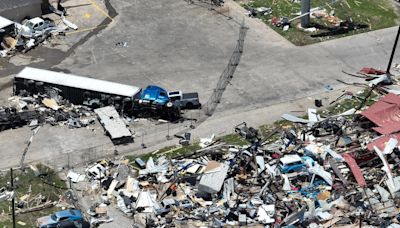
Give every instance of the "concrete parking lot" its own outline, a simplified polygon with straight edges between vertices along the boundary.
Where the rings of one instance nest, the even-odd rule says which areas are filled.
[[[340,86],[335,79],[354,80],[340,72],[344,70],[354,72],[365,66],[380,68],[386,66],[395,34],[395,28],[368,33],[304,47],[296,47],[282,38],[257,19],[244,18],[244,11],[235,2],[227,1],[230,19],[213,11],[195,4],[190,5],[181,0],[171,1],[163,0],[155,2],[118,0],[112,2],[119,14],[116,23],[78,48],[75,53],[55,67],[71,71],[75,73],[144,87],[149,84],[157,84],[169,90],[180,89],[186,91],[198,91],[203,102],[208,99],[214,88],[233,51],[239,31],[238,24],[244,19],[249,28],[245,42],[244,52],[239,66],[230,85],[224,95],[218,111],[222,113],[249,108],[258,108],[323,91],[323,86],[328,83],[335,87]],[[121,41],[127,42],[129,47],[119,47],[114,44]]]
[[[109,17],[111,15],[115,16],[112,11],[110,14],[102,1],[96,0],[86,0],[82,1],[78,0],[70,0],[63,3],[68,12],[67,19],[79,27],[79,31],[67,31],[65,36],[57,36],[52,38],[25,54],[18,54],[10,58],[0,58],[0,77],[4,77],[18,72],[25,66],[27,65],[35,67],[48,69],[59,63],[74,52],[73,51],[93,35],[96,34],[106,27],[112,21]],[[62,23],[60,17],[54,14],[49,14],[42,17],[53,19],[56,25]]]
[[[214,116],[193,130],[194,137],[203,137],[212,133],[220,134],[227,133],[239,121],[250,121],[254,126],[270,122],[291,107],[305,110],[312,100],[301,101],[307,97],[324,96],[324,85],[329,84],[339,92],[344,86],[335,80],[356,81],[340,72],[343,70],[354,72],[365,66],[385,69],[396,32],[396,27],[303,47],[296,47],[281,37],[259,20],[245,17],[244,12],[235,2],[227,0],[223,14],[210,10],[204,5],[190,4],[182,0],[162,0],[156,1],[134,0],[110,0],[111,4],[118,14],[108,26],[92,32],[91,27],[102,24],[108,17],[109,11],[101,1],[95,0],[97,7],[92,4],[80,6],[75,0],[67,1],[77,17],[69,18],[87,30],[67,35],[60,45],[54,48],[40,47],[26,54],[34,59],[21,61],[35,67],[47,68],[143,87],[153,83],[169,90],[198,91],[203,104],[207,101],[216,85],[219,77],[226,66],[238,39],[239,26],[243,19],[249,28],[245,41],[244,53],[233,79],[225,92]],[[57,159],[57,153],[63,153],[74,148],[78,150],[102,143],[110,143],[101,130],[89,133],[84,129],[69,131],[58,128],[40,131],[27,155],[30,160],[40,160],[44,157]],[[128,152],[143,153],[166,145],[175,144],[177,140],[167,141],[165,136],[185,129],[187,122],[170,127],[165,124],[157,125],[153,123],[132,125],[138,135],[146,134],[145,141],[148,149],[141,149],[140,142],[141,138],[131,146],[123,146],[117,149]],[[11,132],[0,132],[0,146],[10,152],[9,160],[15,155],[17,162],[24,144],[31,131],[25,128]],[[3,61],[0,76],[6,81],[26,64],[17,65]],[[4,87],[1,93],[2,101],[11,95],[11,87]],[[117,42],[127,42],[127,46],[117,46]],[[35,63],[28,62],[41,58]],[[394,61],[398,61],[398,54]]]

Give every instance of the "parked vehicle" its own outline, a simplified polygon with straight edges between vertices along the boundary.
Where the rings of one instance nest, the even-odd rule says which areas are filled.
[[[171,120],[176,120],[180,118],[180,111],[179,107],[173,104],[170,100],[168,96],[168,92],[164,89],[160,87],[152,85],[148,85],[141,93],[139,99],[135,100],[133,108],[133,115],[145,118],[149,117],[152,118],[156,117],[159,118]]]
[[[67,220],[63,220],[58,223],[56,227],[59,228],[90,228],[90,223],[87,221],[83,220],[73,221]]]
[[[181,209],[191,209],[193,208],[193,204],[192,201],[191,201],[188,199],[184,199],[180,201],[179,200],[178,204]]]
[[[296,172],[306,168],[306,167],[301,157],[297,155],[286,155],[280,159],[279,166],[282,173],[287,173]]]
[[[56,30],[56,28],[54,22],[37,17],[28,20],[24,20],[22,23],[21,30],[22,36],[29,38],[44,36],[48,35],[51,31]]]
[[[144,169],[146,167],[146,163],[140,158],[136,158],[135,161],[136,164],[142,169]]]
[[[168,96],[168,92],[164,89],[160,87],[153,85],[148,85],[142,92],[138,101],[138,103],[142,105],[157,106],[163,106],[172,107],[173,105],[170,101]]]
[[[0,202],[7,200],[9,200],[15,197],[15,192],[13,191],[8,191],[5,187],[1,187],[3,188],[0,188]]]
[[[128,110],[133,109],[133,100],[138,98],[142,89],[138,87],[112,82],[92,78],[57,72],[28,67],[26,67],[14,77],[15,96],[21,93],[35,94],[39,93],[48,87],[60,90],[60,95],[67,99],[72,103],[78,105],[83,104],[88,105],[92,105],[92,108],[97,108],[109,105],[114,105],[118,109],[122,108]]]
[[[181,209],[192,209],[193,207],[193,203],[188,199],[184,199],[179,201],[172,198],[165,198],[161,203],[157,203],[154,208],[157,215],[162,215],[166,214],[171,211],[172,207],[178,207]]]
[[[171,102],[175,103],[174,104],[182,109],[186,109],[201,108],[201,104],[199,100],[198,93],[182,93],[182,91],[174,91],[168,93],[168,96]]]
[[[247,14],[249,17],[253,17],[264,16],[268,15],[272,13],[272,9],[271,8],[263,7],[259,7],[255,8],[248,8],[248,10]]]
[[[108,165],[109,165],[107,161],[104,160],[99,162],[95,165],[86,169],[86,172],[89,177],[95,179],[103,179],[106,177],[108,170]]]
[[[58,211],[51,215],[38,218],[37,221],[37,226],[40,228],[55,228],[61,223],[64,221],[82,221],[84,220],[82,214],[80,210],[75,210],[69,209],[71,210]]]
[[[154,207],[156,215],[164,215],[170,212],[171,211],[171,207],[176,206],[177,204],[176,200],[171,198],[166,198],[168,199],[164,199],[161,203],[156,203]]]

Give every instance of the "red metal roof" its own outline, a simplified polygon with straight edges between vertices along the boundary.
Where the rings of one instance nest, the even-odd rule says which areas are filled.
[[[386,145],[386,144],[390,139],[391,138],[397,139],[400,143],[400,133],[396,133],[398,134],[394,134],[383,136],[381,137],[376,139],[367,145],[368,150],[372,151],[374,150],[373,147],[375,146],[381,150],[382,151],[383,151]]]
[[[385,71],[376,69],[374,68],[369,68],[365,67],[360,70],[361,73],[370,74],[381,75],[386,73]]]
[[[378,127],[372,128],[376,131],[384,135],[394,133],[400,131],[400,97],[392,93],[389,93],[378,101],[372,105],[366,110],[361,114],[376,124]]]
[[[357,182],[360,187],[364,187],[366,186],[366,182],[358,165],[354,159],[351,155],[352,154],[342,154],[342,156],[345,160],[346,162],[349,166]]]

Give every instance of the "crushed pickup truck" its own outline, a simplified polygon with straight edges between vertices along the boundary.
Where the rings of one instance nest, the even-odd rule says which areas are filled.
[[[62,14],[60,20],[64,23],[56,23],[49,18],[45,18],[37,17],[30,19],[26,19],[19,23],[0,16],[0,21],[3,21],[3,27],[0,29],[1,36],[3,37],[2,41],[0,44],[0,57],[4,57],[11,56],[18,51],[24,53],[28,51],[43,42],[50,37],[53,36],[64,34],[66,30],[70,29],[77,30],[78,26],[68,20]]]
[[[37,17],[28,20],[24,20],[21,25],[17,25],[21,31],[22,36],[26,37],[27,38],[33,38],[47,36],[53,31],[57,29],[54,22],[49,20],[50,19],[44,19]]]

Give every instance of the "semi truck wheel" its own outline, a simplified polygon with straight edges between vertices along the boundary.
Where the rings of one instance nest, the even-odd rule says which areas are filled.
[[[193,109],[194,106],[193,105],[190,101],[189,103],[187,103],[185,107],[188,109]]]

